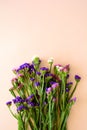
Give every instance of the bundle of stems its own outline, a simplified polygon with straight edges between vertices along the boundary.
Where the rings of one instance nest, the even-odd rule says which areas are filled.
[[[75,85],[74,87],[73,82],[69,82],[69,75],[70,67],[69,65],[63,66],[58,64],[53,66],[53,59],[48,60],[49,67],[41,67],[41,61],[39,57],[35,57],[32,61],[32,63],[25,63],[21,65],[16,69],[13,70],[14,74],[17,76],[11,80],[11,82],[13,86],[9,90],[14,98],[6,103],[12,115],[17,119],[18,123],[18,130],[30,130],[28,129],[35,130],[67,130],[67,120],[72,106],[75,102],[76,101],[76,97],[73,98],[73,95],[81,78],[80,76],[76,75],[75,76]],[[13,105],[12,104],[16,106],[16,112],[15,114],[11,107]]]

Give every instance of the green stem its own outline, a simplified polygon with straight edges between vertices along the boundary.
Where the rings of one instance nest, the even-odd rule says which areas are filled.
[[[39,114],[40,118],[39,125],[40,126],[39,130],[42,130],[42,115],[43,117],[42,113],[43,115],[42,111],[42,107],[43,103],[42,105],[44,96],[43,90],[44,88],[44,76],[43,74],[42,85],[41,89],[40,92],[41,90],[40,95],[40,105]]]
[[[25,130],[25,122],[23,121],[21,113],[19,113],[18,118],[18,130]]]
[[[52,128],[52,124],[51,113],[51,99],[49,102],[49,130],[53,129]]]
[[[12,111],[9,106],[9,110],[14,117],[15,118],[17,119],[17,117]]]
[[[62,130],[67,130],[67,121],[68,115],[65,115],[64,122],[62,124]]]
[[[29,126],[31,130],[33,130],[33,125],[31,119],[29,119]]]
[[[57,94],[56,92],[57,99],[56,106],[56,110],[53,111],[57,111],[55,113],[56,124],[55,128],[56,127],[55,129],[58,129],[58,123],[59,117],[59,113],[57,112],[59,112],[58,108],[59,109],[58,96],[59,98],[58,91],[59,93],[59,88],[57,88]]]
[[[70,100],[72,97],[77,87],[78,83],[77,81],[75,85],[75,86],[71,94],[72,95],[70,95],[68,100]]]
[[[52,66],[52,62],[50,65],[50,72],[51,74]]]
[[[42,99],[40,99],[40,110],[39,114],[40,118],[39,125],[40,126],[39,130],[41,130],[42,127],[41,126],[42,122],[41,124],[42,120],[42,117],[41,119],[42,113],[42,109],[41,111],[42,105]]]
[[[60,117],[58,126],[58,130],[64,130],[62,128],[62,124],[64,119],[65,111],[63,111],[60,113]]]

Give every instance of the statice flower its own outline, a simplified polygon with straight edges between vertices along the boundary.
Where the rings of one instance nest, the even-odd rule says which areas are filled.
[[[27,97],[26,102],[31,102],[34,98],[34,94],[31,94],[31,95]]]
[[[20,70],[29,69],[30,68],[30,64],[29,63],[25,63],[21,65],[20,65],[18,69],[17,70],[18,73]]]
[[[45,76],[46,77],[52,77],[54,75],[50,73],[46,73]]]
[[[51,93],[52,89],[51,87],[47,88],[46,89],[46,93],[49,94]]]
[[[53,85],[55,82],[54,81],[50,81],[50,85]]]
[[[69,64],[64,66],[63,66],[59,64],[55,65],[56,70],[59,72],[63,72],[68,73],[70,69],[70,65]]]
[[[75,75],[75,79],[78,83],[80,81],[81,77],[79,75]]]
[[[9,90],[12,95],[14,98],[6,103],[11,113],[18,123],[18,130],[29,130],[29,128],[32,130],[67,130],[67,120],[72,106],[76,101],[76,97],[73,98],[74,92],[75,92],[81,77],[77,75],[75,75],[74,80],[76,81],[75,83],[69,80],[70,76],[69,72],[70,70],[70,65],[68,64],[64,66],[60,64],[53,65],[53,58],[48,59],[48,66],[42,66],[41,63],[41,59],[37,56],[35,56],[32,60],[32,62],[30,63],[25,62],[16,69],[13,69],[13,73],[15,74],[15,79],[14,77],[11,81],[12,86]],[[13,109],[14,105],[16,107]]]
[[[46,67],[41,67],[40,70],[44,71],[48,71],[49,69]]]
[[[29,70],[30,73],[34,72],[35,70],[34,66],[35,65],[31,64]]]
[[[69,92],[70,89],[67,87],[66,88],[66,92]]]
[[[56,65],[55,66],[55,67],[59,72],[63,70],[63,66],[59,64],[58,64]]]
[[[68,87],[74,84],[72,83],[74,82],[69,82],[65,85]]]
[[[7,107],[8,106],[11,106],[12,102],[10,101],[6,102]]]
[[[76,102],[77,97],[76,99],[76,97],[73,98],[68,101],[71,102]]]
[[[40,77],[41,73],[37,71],[36,74],[37,75],[39,75]]]
[[[34,81],[36,79],[34,78],[30,78],[31,81]]]
[[[16,103],[21,103],[25,101],[24,99],[23,99],[19,96],[18,96],[14,99],[13,100],[14,105]]]
[[[59,86],[59,83],[56,83],[56,82],[52,84],[52,89],[54,89]]]
[[[35,88],[36,87],[40,86],[40,82],[35,82],[34,86],[35,84]]]
[[[28,107],[24,106],[25,105],[21,105],[17,107],[17,111],[19,112],[23,110],[28,110]]]

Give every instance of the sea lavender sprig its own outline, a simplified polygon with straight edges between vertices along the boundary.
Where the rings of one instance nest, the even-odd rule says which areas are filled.
[[[76,98],[73,98],[73,95],[81,78],[80,76],[76,75],[75,76],[75,80],[76,82],[74,87],[73,88],[74,83],[70,81],[71,82],[68,81],[70,76],[69,74],[70,68],[70,64],[63,66],[59,64],[53,66],[53,58],[51,58],[48,60],[49,68],[45,66],[40,66],[41,62],[40,58],[37,56],[33,58],[32,63],[28,63],[26,62],[18,67],[17,69],[13,69],[13,71],[16,76],[11,80],[12,86],[9,90],[14,98],[10,101],[6,103],[11,113],[18,121],[18,130],[29,130],[27,129],[36,130],[67,130],[67,119],[69,115],[72,105],[76,102]],[[16,113],[13,112],[11,108],[13,107],[10,107],[14,104],[16,108]]]

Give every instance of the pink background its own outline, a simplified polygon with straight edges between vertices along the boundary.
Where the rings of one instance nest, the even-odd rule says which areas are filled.
[[[21,64],[22,63],[30,61],[32,56],[39,55],[42,59],[46,61],[49,57],[54,57],[55,63],[66,64],[70,63],[71,67],[71,79],[73,80],[76,73],[80,75],[82,79],[75,93],[76,98],[77,96],[77,101],[72,108],[68,121],[68,130],[87,130],[87,0],[0,0],[0,130],[17,130],[17,123],[15,119],[11,115],[5,103],[6,101],[11,99],[12,97],[8,91],[11,86],[10,80],[13,77],[12,68]]]

